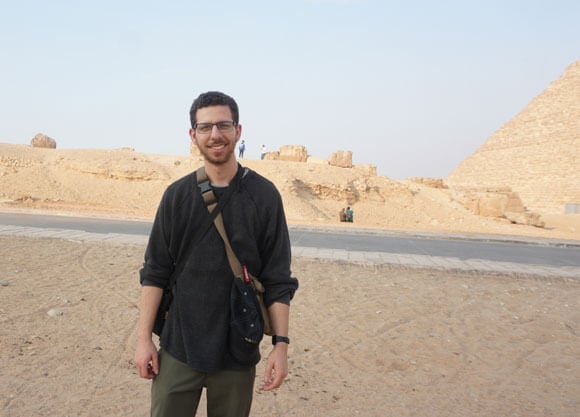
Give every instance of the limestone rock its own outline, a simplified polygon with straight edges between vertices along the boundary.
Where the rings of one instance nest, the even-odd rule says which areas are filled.
[[[306,162],[308,157],[306,147],[301,145],[285,145],[280,147],[279,160],[286,161],[302,162]]]
[[[264,155],[264,160],[280,160],[280,152],[278,151],[273,151],[266,153],[265,157]]]
[[[544,223],[541,219],[539,214],[528,211],[522,202],[518,194],[512,191],[508,188],[499,188],[497,189],[478,189],[466,190],[459,194],[456,190],[454,197],[462,202],[467,209],[480,216],[501,219],[506,219],[513,223],[528,225],[539,227],[543,227]]]
[[[509,221],[513,223],[543,228],[545,225],[545,221],[541,220],[541,216],[537,213],[530,212],[526,211],[526,212],[517,213],[511,212],[505,212],[505,218],[509,220]]]
[[[352,168],[352,151],[346,151],[340,150],[331,154],[329,158],[329,165],[336,166],[344,168]]]
[[[54,317],[62,316],[65,313],[61,310],[57,309],[50,309],[47,313],[49,316]]]
[[[31,145],[34,147],[43,148],[56,149],[56,141],[48,136],[41,133],[36,134],[31,141]]]

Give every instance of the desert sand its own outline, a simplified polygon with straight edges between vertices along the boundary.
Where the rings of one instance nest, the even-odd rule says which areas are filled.
[[[259,365],[252,416],[559,416],[577,416],[580,409],[580,304],[580,281],[369,267],[294,259],[293,272],[302,282],[292,307],[290,359],[290,375],[282,387],[272,394],[259,391],[264,365]],[[7,417],[62,416],[148,416],[149,382],[138,377],[132,363],[138,307],[139,286],[137,276],[144,248],[137,245],[77,242],[55,239],[0,236],[0,278],[8,285],[0,287],[0,358],[1,362],[0,415]],[[264,340],[261,350],[265,356],[271,347]],[[46,314],[52,310],[63,312],[59,317]]]
[[[259,390],[264,364],[259,365],[252,416],[571,416],[580,415],[580,281],[574,280],[365,266],[294,258],[292,268],[301,285],[291,308],[290,376],[278,392],[266,393]],[[150,382],[139,378],[132,363],[140,289],[137,276],[145,247],[138,245],[0,236],[0,361],[0,417],[67,416],[148,416]],[[283,194],[289,223],[349,227],[338,223],[338,210],[352,198],[352,190],[359,190],[355,206],[355,227],[462,233],[487,233],[578,240],[579,232],[578,216],[546,215],[546,228],[516,225],[471,214],[452,199],[451,191],[369,176],[354,169],[270,161],[242,161],[274,181]],[[130,150],[47,150],[15,145],[0,145],[0,209],[142,219],[151,219],[166,184],[196,168],[200,162],[186,158],[139,154]],[[261,345],[264,356],[270,351],[268,340]]]

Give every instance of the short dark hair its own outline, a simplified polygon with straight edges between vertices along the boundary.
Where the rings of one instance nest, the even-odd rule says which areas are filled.
[[[239,110],[236,101],[231,97],[219,91],[211,91],[200,94],[194,101],[190,110],[190,116],[191,126],[194,127],[197,122],[196,117],[197,110],[201,108],[212,106],[227,105],[231,111],[233,120],[237,125],[239,122]]]

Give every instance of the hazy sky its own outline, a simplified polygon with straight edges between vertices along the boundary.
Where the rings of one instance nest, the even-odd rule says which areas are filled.
[[[352,150],[354,164],[376,164],[379,174],[398,179],[414,176],[445,177],[504,123],[511,119],[580,57],[580,2],[558,0],[412,1],[335,0],[205,1],[81,1],[8,1],[0,0],[0,142],[28,144],[39,131],[55,139],[59,149],[132,147],[141,152],[182,155],[189,154],[189,106],[198,93],[220,89],[238,100],[247,158],[258,158],[261,144],[273,151],[286,144],[306,145],[309,155],[326,158],[335,150]]]

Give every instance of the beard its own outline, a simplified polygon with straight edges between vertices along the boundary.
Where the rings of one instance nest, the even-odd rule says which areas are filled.
[[[196,144],[201,154],[207,162],[216,165],[223,165],[229,162],[233,159],[235,159],[235,142],[225,141],[220,141],[216,142],[212,142],[208,143],[203,146]],[[219,145],[222,144],[224,145],[220,152],[215,152],[212,148],[212,146]]]

